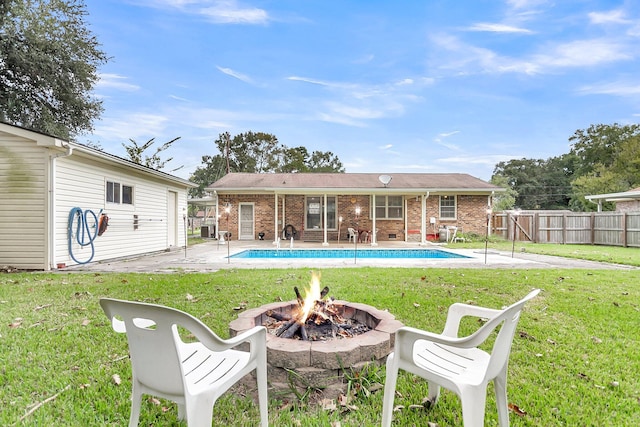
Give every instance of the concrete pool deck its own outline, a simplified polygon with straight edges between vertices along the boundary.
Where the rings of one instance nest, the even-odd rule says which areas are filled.
[[[276,245],[268,241],[231,241],[229,246],[213,240],[202,243],[170,251],[120,259],[93,262],[82,265],[70,266],[57,271],[90,272],[150,272],[163,273],[186,272],[213,272],[225,269],[300,268],[348,268],[371,267],[440,268],[497,268],[528,269],[567,268],[637,270],[637,267],[532,254],[524,252],[515,252],[513,258],[511,252],[499,251],[489,247],[486,253],[484,249],[452,249],[444,245],[430,245],[422,246],[415,242],[380,242],[376,249],[414,249],[437,248],[470,257],[468,258],[436,259],[373,259],[357,258],[337,259],[333,258],[295,259],[267,259],[227,258],[228,253],[232,255],[247,249],[274,249]],[[353,249],[354,244],[346,242],[333,242],[326,246],[316,243],[294,241],[294,249],[348,249]],[[371,249],[371,244],[358,244],[358,250]],[[279,249],[284,252],[290,248],[288,243]]]

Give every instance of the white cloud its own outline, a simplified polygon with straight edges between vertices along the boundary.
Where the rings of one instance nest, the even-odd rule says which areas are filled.
[[[469,164],[475,164],[491,166],[495,166],[497,163],[505,161],[505,162],[515,158],[520,158],[523,156],[495,155],[475,155],[473,156],[457,156],[441,158],[437,159],[437,163],[438,162],[462,165]]]
[[[127,92],[134,92],[139,90],[140,86],[126,82],[128,78],[117,74],[112,74],[106,73],[99,75],[99,79],[96,85],[97,88],[109,88]]]
[[[473,31],[485,32],[508,33],[519,33],[530,34],[533,32],[527,29],[504,24],[494,23],[477,23],[468,28],[468,30]]]
[[[217,23],[246,24],[264,24],[268,22],[269,18],[268,14],[265,10],[257,8],[243,8],[237,5],[235,1],[221,1],[214,6],[199,9],[198,13],[206,17],[213,22]]]
[[[120,117],[104,117],[100,123],[95,127],[94,135],[111,139],[118,139],[125,143],[130,139],[133,139],[140,143],[142,139],[146,140],[163,134],[166,125],[169,121],[169,117],[162,115],[143,113],[121,113]]]
[[[578,90],[579,93],[588,95],[591,94],[612,95],[617,96],[635,96],[640,95],[640,84],[636,83],[616,82],[606,83],[598,85],[584,86]]]
[[[590,66],[624,60],[632,59],[628,47],[618,42],[601,39],[592,39],[588,40],[578,40],[563,44],[558,45],[549,49],[550,54],[536,55],[533,60],[543,66],[562,67],[573,67]]]
[[[287,80],[296,81],[313,84],[322,86],[326,86],[339,87],[339,85],[315,79],[308,78],[296,76],[287,77]]]
[[[235,71],[229,68],[219,67],[221,66],[216,66],[217,69],[223,73],[230,76],[247,83],[253,83],[252,79],[246,75],[243,74]]]
[[[514,9],[518,10],[525,9],[531,9],[538,6],[545,4],[549,1],[547,0],[507,0],[507,4]]]
[[[432,38],[436,46],[444,50],[438,57],[442,62],[441,68],[456,70],[461,74],[496,73],[516,73],[532,75],[552,72],[561,68],[568,68],[592,66],[633,59],[629,46],[619,41],[607,39],[595,39],[577,40],[555,45],[551,44],[538,48],[542,53],[533,54],[519,58],[504,56],[486,48],[469,45],[450,35],[439,35]]]
[[[269,14],[263,9],[252,7],[244,7],[234,0],[143,0],[145,1],[134,0],[133,3],[142,6],[158,8],[166,8],[177,9],[185,13],[194,14],[203,16],[213,23],[224,24],[266,24],[269,20]]]
[[[625,18],[625,13],[622,9],[617,9],[606,12],[592,12],[588,14],[588,15],[592,24],[624,24],[632,22]]]

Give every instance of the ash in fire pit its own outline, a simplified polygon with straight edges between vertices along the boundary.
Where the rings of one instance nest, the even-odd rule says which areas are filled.
[[[303,299],[297,287],[294,287],[298,305],[293,309],[291,314],[282,313],[270,310],[265,313],[274,321],[269,321],[264,324],[270,333],[282,338],[290,338],[315,341],[339,338],[349,338],[366,332],[372,329],[368,325],[351,318],[345,316],[344,304],[336,303],[333,298],[326,298],[330,288],[324,287],[319,293],[319,299],[314,299],[315,286],[319,289],[319,276],[314,275],[311,288],[307,298]]]

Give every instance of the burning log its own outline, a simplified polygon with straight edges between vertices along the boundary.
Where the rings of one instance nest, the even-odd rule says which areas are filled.
[[[275,335],[279,337],[296,323],[298,322],[294,319],[291,319],[286,323],[279,327],[276,332]]]
[[[309,340],[307,329],[303,323],[300,327],[300,333],[302,340],[307,341]]]
[[[297,287],[294,287],[294,289],[299,306],[302,307],[304,306],[304,299],[303,299],[301,294]]]
[[[292,324],[287,327],[281,334],[280,337],[283,338],[292,338],[301,327],[303,327],[303,324],[295,320],[294,320]],[[306,330],[305,333],[306,335]]]
[[[320,298],[321,300],[325,298],[329,291],[329,289],[326,285],[322,290],[320,294]]]
[[[361,326],[354,327],[353,319],[345,319],[344,314],[344,307],[340,304],[334,304],[333,298],[327,297],[330,288],[326,286],[320,289],[319,276],[314,275],[311,288],[304,299],[297,286],[293,288],[296,296],[297,306],[292,305],[290,313],[283,313],[270,310],[264,314],[281,323],[275,324],[271,330],[277,336],[283,338],[298,338],[302,340],[322,340],[338,337],[349,337],[367,331],[368,327],[364,324],[364,331]]]
[[[272,311],[273,310],[268,310],[265,314],[270,317],[276,320],[281,321],[287,321],[291,320],[291,316],[290,315]]]

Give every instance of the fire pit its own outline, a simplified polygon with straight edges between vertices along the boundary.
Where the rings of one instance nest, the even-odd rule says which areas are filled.
[[[243,312],[229,326],[232,337],[257,325],[267,326],[267,348],[268,374],[271,390],[278,392],[289,392],[296,386],[303,394],[305,388],[324,389],[325,393],[344,392],[346,384],[343,374],[361,370],[369,363],[382,364],[393,349],[395,331],[404,325],[389,313],[364,304],[335,300],[326,297],[329,291],[326,287],[320,291],[319,276],[313,275],[310,288],[303,298],[296,288],[296,300],[269,304]]]

